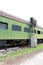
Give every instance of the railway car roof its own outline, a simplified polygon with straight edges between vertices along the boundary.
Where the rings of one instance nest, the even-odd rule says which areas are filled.
[[[24,20],[15,16],[9,14],[5,12],[0,10],[0,16],[3,16],[11,19],[14,20],[24,23],[29,24],[29,21]],[[42,27],[36,26],[38,28],[43,29]]]
[[[21,22],[28,24],[29,24],[29,21],[24,20],[17,17],[9,14],[5,12],[0,10],[0,15],[11,19]]]

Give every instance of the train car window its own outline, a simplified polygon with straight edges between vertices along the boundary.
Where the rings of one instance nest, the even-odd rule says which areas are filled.
[[[29,32],[30,31],[29,28],[24,28],[24,32]]]
[[[0,22],[0,29],[8,29],[8,24],[3,22]]]
[[[34,30],[34,33],[36,33],[36,30]]]
[[[40,34],[40,31],[37,31],[37,34]]]
[[[17,31],[21,31],[21,26],[16,25],[12,25],[12,30]]]

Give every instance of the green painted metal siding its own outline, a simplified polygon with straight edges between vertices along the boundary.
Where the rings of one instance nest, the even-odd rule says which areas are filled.
[[[0,22],[8,23],[8,29],[4,30],[6,29],[2,29],[2,31],[0,28],[0,40],[3,39],[29,39],[30,37],[30,32],[24,32],[24,27],[30,28],[28,27],[30,26],[26,24],[18,21],[14,20],[1,16],[0,17]],[[43,32],[43,29],[36,27],[35,30],[36,28],[36,33],[33,35],[38,39],[43,39],[43,34],[37,34],[37,32],[38,30]],[[12,25],[16,25],[21,26],[21,31],[16,31],[12,30]],[[32,36],[32,33],[31,34]]]
[[[29,39],[29,32],[24,32],[24,27],[30,28],[28,27],[30,26],[26,24],[18,21],[14,20],[1,16],[0,17],[0,22],[3,22],[8,23],[8,29],[6,30],[3,29],[2,31],[0,28],[0,39]],[[22,30],[21,28],[21,31],[13,31],[12,29],[12,25],[17,25],[21,26]]]

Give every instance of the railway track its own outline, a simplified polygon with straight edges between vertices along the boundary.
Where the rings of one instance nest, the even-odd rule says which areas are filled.
[[[15,51],[18,52],[26,48],[29,48],[28,44],[27,46],[25,45],[23,46],[12,46],[0,47],[0,56],[1,56],[5,55],[14,51],[15,53]],[[38,43],[38,45],[39,45],[39,44]]]
[[[0,47],[0,56],[1,56],[5,55],[14,51],[15,53],[15,51],[18,52],[24,49],[30,47],[28,46],[9,46],[5,47]]]

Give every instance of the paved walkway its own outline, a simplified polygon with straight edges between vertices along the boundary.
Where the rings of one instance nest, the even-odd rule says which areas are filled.
[[[27,59],[26,61],[19,65],[43,65],[43,52],[40,53],[36,55],[31,59]]]

